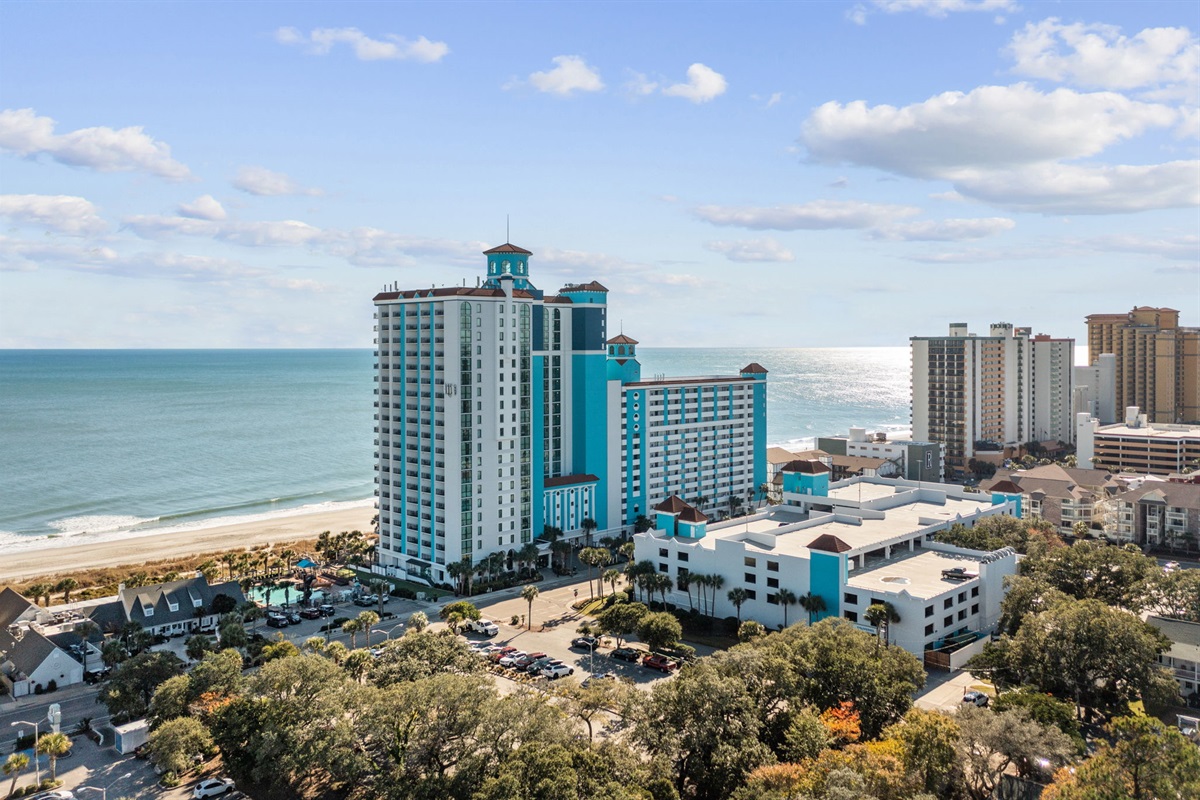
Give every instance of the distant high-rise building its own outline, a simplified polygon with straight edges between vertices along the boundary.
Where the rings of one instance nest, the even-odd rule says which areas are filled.
[[[623,530],[672,493],[702,499],[707,509],[726,509],[751,501],[766,481],[766,369],[751,363],[736,375],[642,380],[634,338],[606,336],[607,288],[596,282],[569,285],[550,296],[530,283],[529,250],[507,244],[487,250],[487,278],[476,286],[400,290],[394,286],[376,296],[376,480],[379,503],[379,563],[393,574],[421,576],[436,582],[450,581],[449,564],[465,561],[474,565],[493,552],[503,554],[510,569],[523,547],[535,541],[549,525],[575,538],[594,526],[597,535]]]
[[[1015,328],[1006,322],[991,325],[988,337],[970,334],[965,323],[951,324],[948,336],[911,338],[912,368],[912,435],[915,440],[941,443],[945,448],[945,463],[948,476],[961,475],[977,452],[994,452],[1031,441],[1072,442],[1072,369],[1074,340],[1032,334],[1029,328]]]
[[[1096,364],[1101,354],[1111,353],[1116,356],[1115,409],[1138,406],[1152,423],[1200,424],[1200,327],[1179,327],[1179,311],[1168,308],[1144,307],[1135,308],[1125,314],[1094,314],[1087,317],[1089,364]]]

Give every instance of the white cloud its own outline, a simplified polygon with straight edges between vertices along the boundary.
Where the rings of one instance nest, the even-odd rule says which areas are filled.
[[[203,220],[178,216],[168,217],[153,215],[141,215],[124,218],[123,224],[143,238],[158,239],[176,235],[196,236],[216,239],[250,247],[271,246],[299,246],[327,240],[330,235],[321,229],[296,220],[242,222]]]
[[[1015,210],[1062,214],[1096,214],[1123,213],[1200,205],[1200,161],[1177,161],[1155,165],[1082,166],[1056,163],[1032,165],[1020,169],[961,177],[955,186],[964,194]]]
[[[633,71],[629,71],[630,76],[624,85],[625,91],[636,97],[641,97],[650,95],[657,91],[659,87],[659,83],[648,79],[646,75]]]
[[[242,166],[231,184],[241,191],[258,196],[305,195],[314,196],[322,194],[321,189],[303,187],[286,174],[272,171],[258,166]]]
[[[45,155],[62,164],[88,168],[103,172],[141,171],[173,181],[182,181],[191,177],[188,168],[172,158],[169,146],[146,135],[140,126],[115,129],[104,127],[85,128],[61,135],[53,133],[57,122],[50,117],[38,116],[32,108],[0,111],[0,149],[26,156]]]
[[[771,94],[766,103],[766,107],[770,108],[778,104],[782,100],[783,96],[783,92],[775,92]]]
[[[1013,229],[1016,225],[1013,220],[1001,217],[989,218],[930,220],[893,224],[882,227],[872,232],[872,238],[899,241],[959,241],[983,238]]]
[[[306,46],[309,54],[326,55],[338,44],[345,44],[352,48],[357,58],[364,61],[385,60],[410,60],[428,63],[440,61],[451,51],[444,42],[433,42],[423,36],[413,41],[394,34],[387,34],[384,40],[372,39],[356,28],[315,28],[308,36],[292,26],[276,30],[276,39],[280,44]]]
[[[1025,84],[979,87],[968,93],[948,92],[902,108],[887,105],[869,106],[861,100],[847,103],[828,102],[817,108],[803,125],[802,140],[813,157],[823,161],[857,163],[915,177],[951,178],[983,168],[1000,169],[1045,161],[1095,155],[1109,145],[1138,136],[1149,128],[1170,126],[1179,118],[1176,110],[1163,105],[1138,102],[1113,92],[1081,93],[1061,88],[1045,94]]]
[[[1159,256],[1168,259],[1200,263],[1200,235],[1186,235],[1151,237],[1134,234],[1112,234],[1093,238],[1083,243],[1099,251],[1115,251]]]
[[[694,214],[699,218],[715,225],[740,227],[758,230],[783,230],[865,229],[879,227],[918,214],[920,209],[909,206],[864,203],[856,201],[828,201],[822,200],[803,204],[766,207],[744,207],[707,205],[695,209]]]
[[[177,211],[181,216],[204,220],[217,221],[226,219],[227,215],[221,203],[211,196],[206,194],[199,197],[191,203],[183,203],[179,205]]]
[[[1119,26],[1077,23],[1063,24],[1055,17],[1036,23],[1029,23],[1015,34],[1007,49],[1015,62],[1013,70],[1016,74],[1068,83],[1084,87],[1123,90],[1182,83],[1195,83],[1200,72],[1200,42],[1187,28],[1146,28],[1130,38],[1121,34]]]
[[[785,248],[777,240],[768,237],[760,239],[733,241],[711,241],[704,244],[705,249],[725,255],[729,260],[737,262],[790,262],[795,260],[793,253]]]
[[[920,12],[932,17],[944,17],[953,12],[972,12],[1019,11],[1021,6],[1011,0],[873,0],[873,6],[887,13]]]
[[[570,96],[574,91],[595,92],[605,88],[598,72],[587,64],[581,56],[571,55],[561,55],[553,58],[554,68],[548,71],[531,73],[528,80],[538,91],[563,96]]]
[[[71,235],[99,234],[109,227],[97,213],[94,205],[82,197],[59,195],[0,195],[0,215],[19,223],[35,224],[52,230]]]
[[[687,70],[687,82],[674,84],[662,89],[664,95],[682,97],[694,103],[703,103],[708,102],[724,93],[727,87],[727,80],[719,73],[701,63],[694,63]]]
[[[35,271],[41,263],[68,264],[99,263],[117,258],[116,252],[110,248],[57,241],[31,241],[23,239],[0,236],[0,271]]]

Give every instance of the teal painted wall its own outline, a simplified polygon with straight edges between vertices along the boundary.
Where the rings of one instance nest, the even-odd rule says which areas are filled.
[[[1018,518],[1023,518],[1023,510],[1022,505],[1023,495],[1007,494],[996,492],[991,493],[991,501],[993,505],[999,505],[1009,500],[1015,501],[1015,516]]]
[[[795,472],[783,472],[783,491],[791,493],[818,496],[828,496],[830,477],[829,473],[814,474]]]
[[[756,383],[753,392],[754,413],[753,418],[754,429],[753,476],[753,490],[757,498],[760,487],[767,483],[767,465],[766,452],[767,430],[766,385],[765,380]]]
[[[592,516],[601,531],[608,528],[607,509],[608,482],[607,477],[607,367],[604,352],[586,354],[576,353],[572,355],[572,419],[573,456],[572,471],[576,474],[589,473],[599,477]]]
[[[545,525],[544,513],[545,471],[545,436],[544,422],[546,413],[545,408],[544,381],[546,356],[533,355],[531,377],[531,421],[531,453],[532,469],[531,534],[534,539],[540,536]]]
[[[669,535],[676,535],[676,515],[664,512],[656,512],[655,519],[656,521],[655,526],[657,530],[667,533]]]
[[[827,610],[816,616],[817,620],[830,616],[841,616],[840,604],[846,575],[845,559],[842,555],[811,550],[810,560],[809,591],[824,598]]]

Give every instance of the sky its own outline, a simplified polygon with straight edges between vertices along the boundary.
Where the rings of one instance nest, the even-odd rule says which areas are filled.
[[[950,322],[968,322],[975,332],[1001,320],[1060,337],[1085,338],[1084,316],[1148,305],[1179,308],[1183,324],[1200,325],[1200,19],[1195,2],[1026,2],[1022,0],[880,0],[778,3],[8,2],[0,10],[0,348],[370,347],[373,295],[383,289],[472,284],[486,269],[481,251],[509,240],[531,250],[531,279],[543,291],[594,278],[609,288],[609,322],[646,346],[765,347],[904,346],[912,335],[940,335]]]

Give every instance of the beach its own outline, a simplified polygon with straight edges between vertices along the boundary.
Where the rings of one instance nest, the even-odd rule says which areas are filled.
[[[371,520],[375,513],[373,506],[359,506],[197,528],[181,532],[155,534],[77,545],[56,546],[45,549],[0,553],[0,584],[25,581],[35,577],[60,575],[66,572],[90,568],[132,565],[152,561],[242,549],[269,544],[279,546],[292,541],[315,538],[323,531],[371,530]]]

